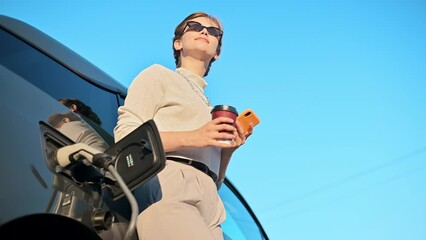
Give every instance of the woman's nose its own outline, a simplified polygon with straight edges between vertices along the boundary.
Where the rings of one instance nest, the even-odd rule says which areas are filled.
[[[203,28],[201,32],[202,34],[207,35],[208,35],[208,32],[206,28]]]

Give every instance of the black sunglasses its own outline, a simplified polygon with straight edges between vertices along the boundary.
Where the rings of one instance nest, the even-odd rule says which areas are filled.
[[[186,25],[188,28],[187,32],[188,31],[193,31],[200,32],[205,28],[210,35],[217,37],[219,37],[223,35],[223,31],[221,29],[214,27],[207,27],[203,25],[198,22],[192,21],[188,21]]]

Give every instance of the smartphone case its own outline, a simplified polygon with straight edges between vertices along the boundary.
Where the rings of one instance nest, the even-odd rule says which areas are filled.
[[[240,124],[242,127],[244,131],[244,133],[247,133],[251,122],[252,125],[255,126],[260,123],[260,118],[256,115],[254,111],[250,109],[247,109],[238,115],[237,120]]]

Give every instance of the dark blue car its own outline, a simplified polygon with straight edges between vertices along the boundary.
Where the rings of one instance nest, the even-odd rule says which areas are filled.
[[[117,108],[122,105],[126,96],[127,88],[98,68],[65,46],[28,24],[6,16],[0,16],[0,124],[1,130],[0,155],[0,235],[2,239],[7,235],[12,239],[21,239],[28,234],[34,239],[112,239],[137,238],[134,234],[134,206],[128,192],[152,177],[162,169],[164,162],[162,148],[155,124],[151,121],[143,125],[135,136],[143,141],[129,139],[118,147],[113,141],[112,134],[117,118]],[[229,180],[225,178],[225,183],[219,192],[227,209],[227,220],[223,225],[225,239],[268,239],[263,228],[245,200]],[[107,158],[118,177],[106,167],[94,165],[86,160],[70,159],[57,157],[59,150],[71,146],[81,146],[76,143],[81,143],[97,151],[91,155]],[[129,159],[132,143],[146,150],[136,159]],[[145,163],[135,170],[138,174],[125,169],[139,159]],[[98,155],[98,152],[108,154]]]

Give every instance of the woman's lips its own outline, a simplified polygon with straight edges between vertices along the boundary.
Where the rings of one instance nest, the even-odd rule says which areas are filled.
[[[205,41],[207,43],[209,43],[209,40],[206,38],[202,37],[198,37],[194,40],[198,40]]]

